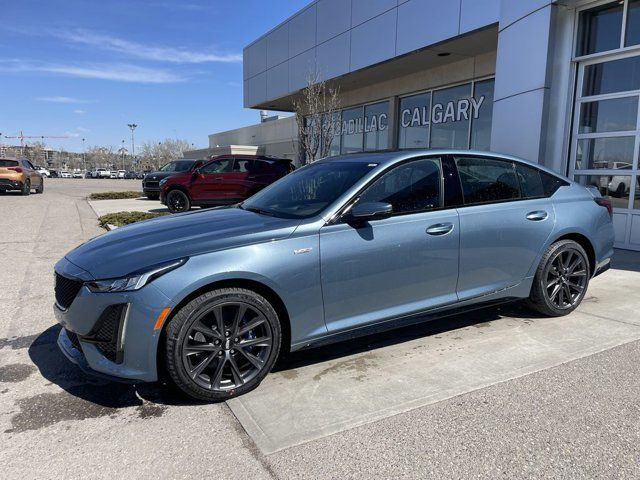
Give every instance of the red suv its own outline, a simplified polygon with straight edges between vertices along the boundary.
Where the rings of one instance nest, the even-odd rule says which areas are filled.
[[[160,184],[160,201],[167,206],[172,213],[186,212],[193,206],[216,206],[232,204],[242,201],[294,170],[291,160],[262,156],[233,155],[216,157],[193,171],[179,173],[162,180]]]

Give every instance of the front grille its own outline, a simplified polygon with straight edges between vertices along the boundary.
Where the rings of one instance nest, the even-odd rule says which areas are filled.
[[[111,305],[104,310],[91,332],[81,340],[94,344],[99,351],[108,359],[113,362],[122,363],[122,353],[119,348],[118,338],[122,321],[126,312],[126,304],[120,304],[118,305]]]
[[[78,336],[73,332],[67,329],[65,329],[66,334],[72,344],[77,350],[82,351],[81,345]]]
[[[159,189],[159,182],[157,181],[146,181],[144,187],[144,188],[149,189]]]
[[[55,295],[57,304],[61,307],[65,309],[70,306],[83,285],[83,282],[67,278],[55,272]]]

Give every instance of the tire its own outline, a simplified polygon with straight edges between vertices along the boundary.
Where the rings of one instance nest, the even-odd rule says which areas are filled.
[[[168,323],[165,338],[165,366],[170,378],[180,390],[196,400],[219,402],[248,392],[256,388],[272,368],[280,352],[282,338],[280,322],[276,311],[266,299],[253,291],[237,288],[227,288],[207,292],[192,300],[178,311]]]
[[[27,179],[24,184],[21,193],[24,196],[26,196],[30,195],[31,191],[31,187],[30,180]]]
[[[166,204],[168,208],[171,213],[180,213],[189,211],[191,207],[191,203],[189,197],[185,193],[180,190],[172,190],[168,192],[166,200]]]
[[[623,197],[626,191],[626,188],[624,183],[622,182],[620,182],[616,190],[616,197],[621,198]]]
[[[35,189],[37,194],[42,194],[44,191],[44,178],[43,178],[39,187]]]
[[[573,240],[562,240],[551,245],[545,253],[542,258],[536,272],[530,296],[527,302],[529,306],[545,316],[556,317],[568,315],[579,306],[587,291],[591,274],[588,256],[582,246]]]

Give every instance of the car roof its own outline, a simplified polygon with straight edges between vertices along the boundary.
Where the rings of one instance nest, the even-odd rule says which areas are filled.
[[[398,150],[381,152],[359,153],[340,155],[319,160],[315,163],[353,162],[374,163],[381,165],[390,164],[409,159],[427,156],[449,155],[460,156],[478,156],[513,161],[529,165],[556,176],[566,178],[557,172],[535,162],[529,161],[521,158],[495,152],[475,150],[451,149],[412,149],[410,150]]]

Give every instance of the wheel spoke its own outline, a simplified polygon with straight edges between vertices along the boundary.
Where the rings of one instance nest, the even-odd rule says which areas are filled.
[[[552,287],[560,282],[560,278],[558,277],[554,279],[547,284],[547,289]]]
[[[213,344],[196,344],[192,345],[188,345],[185,349],[187,355],[193,355],[198,353],[207,352],[212,352],[217,353],[220,349],[220,347]]]
[[[567,301],[567,302],[570,306],[573,302],[573,297],[570,289],[568,285],[565,284],[563,288],[564,290]]]
[[[254,346],[260,346],[265,347],[270,346],[272,341],[270,337],[262,337],[258,338],[245,340],[242,340],[238,345],[238,347],[243,348]]]
[[[222,313],[222,306],[218,305],[214,307],[213,306],[213,311],[216,321],[217,328],[219,336],[224,339],[224,334],[225,330],[224,325],[224,319]]]
[[[209,327],[205,325],[199,320],[197,320],[192,326],[191,328],[196,331],[201,333],[206,336],[210,337],[219,338],[219,336],[217,332],[210,327]]]
[[[233,356],[229,356],[228,360],[230,365],[232,374],[233,376],[235,386],[240,386],[245,383],[239,368],[237,365]]]
[[[587,275],[586,270],[579,270],[581,271],[574,272],[570,274],[566,275],[569,277],[574,277],[578,276],[579,277],[583,277]]]
[[[582,260],[579,256],[568,268],[568,274],[571,274],[577,267],[582,265]]]
[[[560,285],[556,285],[554,288],[553,292],[549,295],[551,301],[554,301],[555,298],[559,292],[561,288],[561,286]]]
[[[221,356],[223,357],[218,357],[218,362],[211,378],[211,384],[212,388],[216,389],[220,389],[220,384],[226,362],[226,356]]]
[[[256,328],[264,323],[265,323],[266,319],[261,315],[256,319],[254,320],[250,323],[242,328],[236,335],[241,336]]]
[[[247,306],[245,305],[240,305],[237,310],[231,330],[231,331],[234,336],[239,334],[238,333],[238,327],[241,321],[244,317],[247,310]]]
[[[258,357],[244,350],[244,348],[238,348],[238,350],[237,351],[241,353],[253,366],[259,369],[264,365],[264,361]]]
[[[559,288],[558,297],[558,305],[561,307],[565,306],[564,305],[564,289],[561,285]]]
[[[569,287],[572,287],[576,289],[580,292],[583,290],[584,290],[584,286],[574,283],[570,281],[567,282],[567,283]]]
[[[199,376],[202,372],[211,362],[215,357],[216,356],[212,353],[205,358],[189,372],[192,378],[194,378],[194,379]]]

